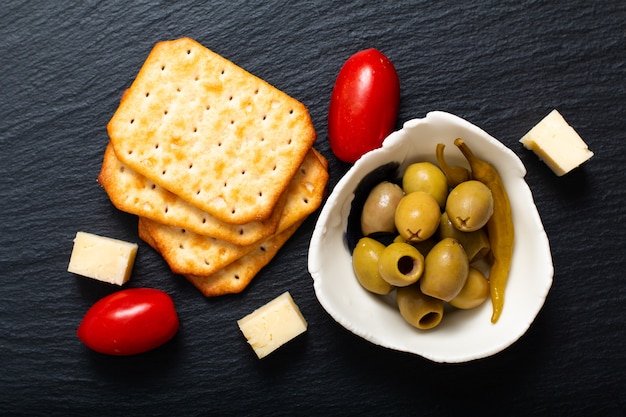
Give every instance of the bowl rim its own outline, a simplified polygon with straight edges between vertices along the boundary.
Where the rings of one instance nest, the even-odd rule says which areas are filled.
[[[322,306],[332,318],[345,328],[358,336],[378,345],[395,350],[413,353],[436,362],[465,362],[490,356],[503,350],[512,344],[525,334],[544,304],[552,284],[554,271],[548,238],[543,227],[529,187],[524,178],[526,170],[523,164],[514,152],[482,129],[455,115],[441,111],[432,111],[423,118],[417,118],[406,121],[402,128],[391,133],[384,141],[382,147],[369,152],[356,161],[335,186],[323,206],[312,234],[308,256],[308,268],[313,281],[316,297]],[[374,168],[390,161],[390,157],[400,152],[404,146],[417,147],[423,146],[414,141],[406,143],[403,140],[421,129],[439,129],[438,126],[446,126],[466,133],[469,141],[469,137],[481,139],[470,144],[475,154],[479,156],[485,153],[500,152],[502,156],[490,162],[500,171],[507,189],[515,190],[516,198],[511,201],[522,201],[530,204],[523,211],[517,210],[513,212],[534,228],[516,234],[516,245],[519,235],[526,236],[530,231],[534,242],[539,249],[534,250],[539,257],[538,270],[540,276],[533,281],[537,285],[532,290],[530,307],[517,322],[515,329],[504,337],[495,337],[493,345],[482,346],[466,353],[444,354],[393,341],[392,342],[360,325],[356,326],[338,305],[337,300],[325,294],[327,284],[323,272],[326,267],[323,261],[323,251],[328,250],[325,238],[329,232],[341,227],[342,244],[347,251],[345,240],[345,222],[356,186],[362,177]],[[423,332],[413,329],[426,339],[432,330]],[[489,316],[491,312],[491,304],[488,299],[479,309],[487,304]],[[409,162],[405,156],[401,162],[401,166],[406,166]],[[366,293],[365,297],[381,297]],[[516,249],[514,257],[520,253],[520,249]],[[341,213],[340,217],[335,216],[337,211]],[[346,300],[350,304],[356,300]],[[433,155],[425,159],[434,159]]]

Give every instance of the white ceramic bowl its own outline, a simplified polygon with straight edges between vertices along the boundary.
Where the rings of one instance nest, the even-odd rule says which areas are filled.
[[[456,116],[443,112],[431,112],[425,118],[409,120],[403,127],[386,138],[381,148],[368,153],[358,160],[338,183],[324,205],[313,233],[309,250],[308,267],[313,280],[317,298],[325,310],[340,324],[355,334],[373,343],[392,349],[413,353],[437,362],[464,362],[490,356],[508,347],[525,333],[542,307],[552,283],[553,267],[549,243],[525,178],[526,170],[519,158],[500,142],[476,126]],[[515,234],[513,259],[506,289],[504,307],[499,321],[493,325],[490,320],[493,305],[488,300],[476,309],[447,311],[438,327],[430,330],[419,330],[409,325],[400,315],[392,295],[384,297],[370,293],[360,286],[353,271],[346,236],[347,220],[356,188],[363,177],[375,169],[392,161],[400,162],[400,173],[412,162],[425,160],[435,162],[435,147],[440,141],[446,145],[445,156],[448,163],[468,166],[453,142],[456,137],[462,137],[477,156],[492,163],[500,173],[512,205]]]

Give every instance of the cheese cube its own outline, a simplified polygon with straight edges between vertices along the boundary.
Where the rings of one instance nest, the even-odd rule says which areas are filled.
[[[113,284],[121,285],[129,280],[138,248],[137,244],[127,242],[84,232],[77,232],[67,271],[94,279]]]
[[[520,141],[526,148],[531,150],[551,168],[556,175],[561,176],[569,172],[591,158],[594,154],[588,148],[586,144],[578,134],[565,120],[559,112],[555,109],[550,113],[527,133],[522,137]]]
[[[307,330],[307,323],[301,313],[288,291],[273,300],[238,321],[239,328],[257,355],[259,359],[263,358],[278,348]]]

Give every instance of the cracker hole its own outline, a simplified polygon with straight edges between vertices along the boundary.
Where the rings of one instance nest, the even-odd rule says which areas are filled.
[[[191,50],[189,48],[187,51],[187,55],[190,55],[191,54]]]
[[[133,150],[128,150],[127,153],[128,155],[132,155],[133,154]]]
[[[231,119],[230,122],[230,123],[232,126],[235,122],[235,120]]]
[[[243,229],[239,229],[239,235],[244,235],[244,230]]]
[[[125,167],[121,166],[119,170],[121,173],[124,173],[125,169]]]
[[[245,175],[246,174],[246,170],[245,169],[241,171],[241,175]]]
[[[254,93],[255,95],[259,94],[259,89],[257,89],[259,88],[255,89]]]
[[[190,169],[194,168],[193,167],[193,163],[190,163],[188,167]]]
[[[294,110],[292,109],[290,109],[289,113],[291,116],[294,112]]]
[[[194,79],[194,81],[199,81],[199,76],[196,75]]]
[[[301,168],[300,171],[303,175],[306,175],[306,170],[305,168]]]
[[[200,195],[201,191],[199,188],[196,192],[196,195]],[[204,221],[202,222],[206,222],[205,218],[204,220],[203,218]]]
[[[203,217],[202,220],[202,224],[205,224],[207,221],[206,217]]]
[[[156,189],[156,184],[153,183],[151,186],[151,189],[154,189],[152,190]]]
[[[166,67],[167,66],[163,65],[161,67],[161,71],[164,71]]]
[[[145,95],[146,99],[148,96],[149,98],[150,92],[146,92]]]
[[[278,170],[277,169],[277,165],[274,165],[272,169],[274,171]]]
[[[162,172],[162,175],[165,175],[167,171],[167,170],[164,169]]]
[[[267,119],[267,115],[263,115],[262,120],[266,120]]]
[[[303,202],[306,204],[310,203],[309,202],[308,198],[303,198]]]
[[[217,146],[218,144],[218,147],[220,147],[222,146],[222,142],[218,142]]]
[[[136,119],[131,119],[130,122],[130,124],[133,124],[135,120]]]
[[[167,115],[168,114],[168,110],[166,108],[164,111],[164,115]]]
[[[235,274],[234,277],[237,281],[238,280],[240,279],[239,275]]]
[[[184,245],[183,244],[179,244],[179,249],[184,250]]]
[[[224,75],[225,73],[225,69],[222,69],[221,71],[221,75]]]
[[[233,95],[229,96],[229,101],[232,101],[233,100],[233,96],[231,96]]]
[[[234,214],[236,213],[236,209],[234,208],[231,209],[231,214],[235,215]]]
[[[210,264],[211,264],[209,260],[205,258],[204,261],[205,265],[210,266]]]
[[[167,214],[169,210],[169,208],[167,205],[164,209],[164,213]]]
[[[194,127],[193,130],[194,133],[197,133],[198,129],[197,127]]]
[[[205,111],[206,109],[207,111],[211,109],[211,106],[210,105],[206,105],[205,107]]]
[[[287,143],[289,146],[292,142],[292,138],[289,138],[287,142]]]
[[[265,246],[260,246],[260,250],[264,252],[266,251],[266,250]]]
[[[159,144],[157,142],[155,145],[155,149],[158,149],[159,148]]]
[[[176,91],[179,92],[181,92],[181,88],[179,87],[177,87]]]
[[[263,192],[261,191],[259,191],[258,196],[261,197],[263,196]]]

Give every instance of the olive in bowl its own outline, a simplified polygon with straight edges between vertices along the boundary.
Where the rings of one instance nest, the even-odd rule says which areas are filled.
[[[386,138],[381,148],[369,152],[359,159],[333,189],[320,213],[309,247],[308,266],[318,301],[334,320],[353,333],[373,343],[387,348],[416,354],[436,362],[464,362],[490,356],[510,346],[524,334],[543,306],[552,283],[553,269],[549,243],[528,186],[524,180],[525,168],[515,153],[481,129],[458,117],[444,112],[431,112],[426,117],[407,121],[402,128]],[[512,220],[516,230],[524,231],[515,235],[504,305],[499,319],[495,324],[491,322],[492,308],[490,301],[473,308],[456,308],[452,311],[444,311],[442,320],[434,328],[422,330],[410,324],[398,311],[397,289],[384,295],[371,293],[361,285],[356,277],[352,263],[352,251],[363,235],[360,226],[360,212],[371,188],[383,180],[398,183],[408,166],[417,162],[437,163],[436,154],[437,144],[444,144],[447,164],[458,168],[459,176],[463,177],[467,164],[464,157],[454,144],[455,138],[463,138],[477,157],[490,162],[499,172],[510,201]],[[472,295],[467,295],[460,305],[470,305]],[[428,316],[436,322],[438,312]],[[401,291],[410,295],[411,287]],[[477,292],[482,282],[477,281]]]

